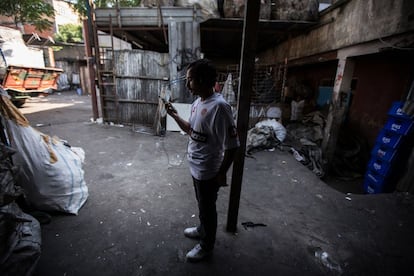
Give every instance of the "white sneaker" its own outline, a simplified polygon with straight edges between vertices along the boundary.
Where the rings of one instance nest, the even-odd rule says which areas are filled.
[[[191,228],[186,228],[184,231],[184,235],[189,238],[194,239],[198,239],[200,238],[200,234],[197,229],[197,227],[189,227]]]
[[[191,262],[195,262],[200,261],[204,259],[212,254],[212,250],[208,251],[204,250],[199,243],[194,248],[187,253],[186,256],[187,261]]]

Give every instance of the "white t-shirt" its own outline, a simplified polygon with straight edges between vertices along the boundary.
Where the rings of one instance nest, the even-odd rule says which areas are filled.
[[[234,121],[232,115],[231,107],[223,98],[221,94],[215,93],[203,101],[199,97],[194,101],[191,107],[191,112],[189,120],[191,129],[190,133],[190,137],[188,145],[188,159],[191,173],[193,177],[199,180],[207,180],[216,176],[222,163],[224,150],[234,148],[240,145]]]

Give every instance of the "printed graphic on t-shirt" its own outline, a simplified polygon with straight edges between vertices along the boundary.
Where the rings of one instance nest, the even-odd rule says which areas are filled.
[[[191,129],[190,134],[191,139],[192,139],[198,142],[203,142],[204,144],[207,140],[207,135],[203,133],[198,132],[193,129]]]

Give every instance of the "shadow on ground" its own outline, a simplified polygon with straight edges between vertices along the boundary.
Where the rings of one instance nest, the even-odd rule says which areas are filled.
[[[49,96],[46,100],[30,100],[22,110],[34,126],[44,133],[58,136],[73,145],[85,149],[86,159],[83,169],[90,196],[78,216],[54,215],[50,223],[42,225],[42,253],[35,275],[268,275],[411,275],[414,271],[412,244],[414,244],[413,198],[409,195],[396,193],[375,195],[347,194],[332,188],[299,163],[287,151],[259,152],[245,160],[237,233],[225,232],[230,187],[221,188],[218,202],[219,224],[216,248],[213,256],[205,262],[197,264],[186,263],[184,256],[195,243],[182,235],[183,228],[197,224],[197,213],[192,185],[185,158],[187,137],[178,133],[168,132],[164,138],[134,131],[131,127],[102,125],[91,122],[90,98],[69,92]],[[243,222],[261,223],[267,226],[242,227]],[[70,105],[35,111],[51,104]]]

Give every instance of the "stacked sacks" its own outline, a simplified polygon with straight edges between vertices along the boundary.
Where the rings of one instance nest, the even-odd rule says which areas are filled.
[[[22,189],[14,184],[17,176],[17,167],[12,165],[11,157],[16,151],[0,142],[0,239],[0,275],[31,275],[35,268],[41,253],[41,235],[40,224],[36,219],[22,211],[15,201],[22,193]]]

